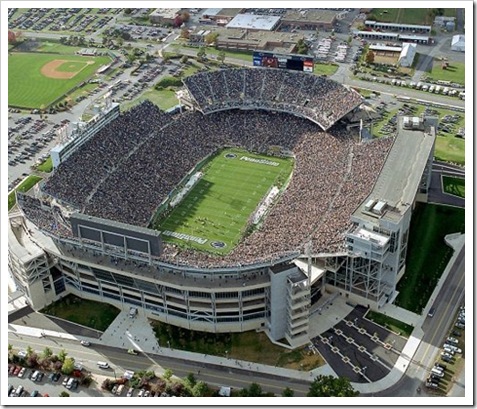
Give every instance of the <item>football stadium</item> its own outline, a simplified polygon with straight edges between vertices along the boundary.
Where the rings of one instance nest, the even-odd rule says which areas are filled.
[[[9,214],[9,267],[18,287],[24,292],[33,308],[39,309],[70,293],[127,308],[137,305],[146,316],[184,328],[212,332],[237,332],[262,329],[274,341],[285,340],[292,348],[308,342],[309,318],[324,293],[338,293],[376,309],[396,299],[396,284],[404,274],[409,227],[414,203],[426,200],[435,141],[436,122],[430,118],[399,118],[399,131],[392,137],[364,140],[346,119],[361,108],[362,100],[357,92],[325,77],[286,69],[257,67],[201,72],[185,79],[180,94],[181,112],[165,113],[148,100],[120,114],[119,106],[106,97],[101,112],[86,124],[74,124],[62,143],[51,151],[55,171],[40,187],[24,194],[16,192],[18,207]]]

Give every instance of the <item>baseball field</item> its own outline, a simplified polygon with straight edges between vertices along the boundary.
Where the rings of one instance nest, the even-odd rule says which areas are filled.
[[[193,188],[160,225],[153,227],[161,231],[163,240],[177,244],[184,247],[189,247],[217,254],[228,254],[244,235],[249,219],[272,186],[283,185],[289,178],[293,165],[293,158],[280,158],[254,154],[238,149],[225,149],[202,168],[203,175]]]
[[[12,106],[32,109],[36,108],[47,107],[57,99],[80,83],[91,78],[99,67],[106,64],[111,60],[105,56],[94,57],[69,54],[18,53],[11,53],[8,60],[8,105]]]

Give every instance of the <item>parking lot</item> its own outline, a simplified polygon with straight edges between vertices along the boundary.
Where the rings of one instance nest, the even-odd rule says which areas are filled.
[[[364,318],[367,308],[357,305],[345,318],[328,330],[314,338],[312,342],[338,376],[347,377],[350,381],[359,383],[374,382],[386,376],[393,367],[407,340],[403,337],[396,334]]]

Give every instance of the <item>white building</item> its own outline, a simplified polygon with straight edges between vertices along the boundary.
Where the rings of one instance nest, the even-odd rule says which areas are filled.
[[[458,35],[453,36],[451,43],[451,50],[454,51],[465,52],[465,35],[460,34]]]
[[[411,67],[413,63],[416,53],[416,44],[410,43],[405,43],[402,48],[400,56],[398,62],[399,65],[403,67]]]

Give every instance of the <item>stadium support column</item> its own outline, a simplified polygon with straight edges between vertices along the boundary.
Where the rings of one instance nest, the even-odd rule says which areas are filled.
[[[305,252],[306,250],[307,262],[307,266],[308,282],[308,286],[311,287],[311,282],[312,268],[311,249],[312,245],[311,240],[306,244]]]

